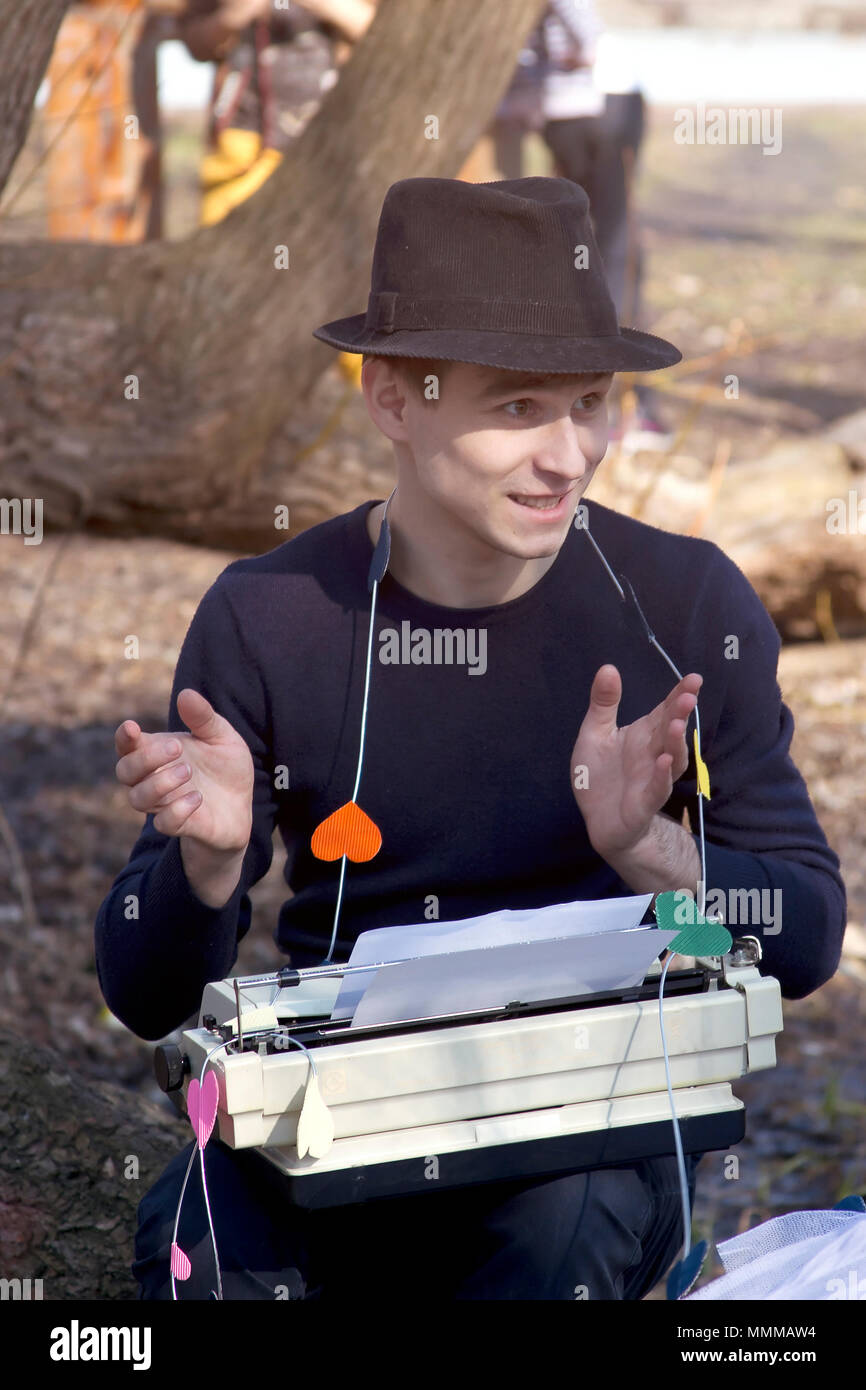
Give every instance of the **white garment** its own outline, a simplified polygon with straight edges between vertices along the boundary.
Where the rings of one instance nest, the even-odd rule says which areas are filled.
[[[606,93],[617,94],[627,93],[641,90],[641,85],[629,47],[623,44],[619,33],[604,32],[599,38],[597,46],[594,67],[595,80],[600,90]]]
[[[803,1300],[808,1301],[849,1300],[866,1301],[866,1213],[843,1210],[798,1211],[775,1218],[720,1244],[717,1249],[726,1273],[682,1300]]]
[[[599,115],[605,107],[605,94],[595,82],[592,69],[585,68],[571,71],[550,72],[545,78],[541,98],[541,108],[544,119],[549,120],[569,119],[574,117]]]

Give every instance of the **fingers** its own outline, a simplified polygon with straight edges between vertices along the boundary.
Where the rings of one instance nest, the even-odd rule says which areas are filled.
[[[178,762],[157,771],[130,788],[128,794],[128,800],[133,809],[146,813],[155,812],[175,801],[192,789],[188,785],[191,775],[190,767],[187,763]]]
[[[142,731],[135,721],[130,719],[123,722],[115,732],[115,749],[120,757],[134,750]]]
[[[681,777],[688,767],[688,752],[686,740],[687,719],[678,718],[670,721],[662,738],[662,751],[657,754],[656,766],[665,778],[675,781]]]
[[[597,671],[592,683],[589,706],[585,718],[600,734],[617,728],[617,713],[622,694],[622,682],[617,668],[611,664],[605,664]]]
[[[674,718],[683,718],[687,719],[697,703],[697,698],[704,679],[696,673],[690,673],[679,681],[653,712],[651,717],[654,727],[659,728],[666,722]]]
[[[667,711],[669,717],[687,717],[697,704],[697,698],[703,683],[703,677],[696,673],[689,673],[676,684],[663,703],[662,708]]]
[[[181,754],[182,745],[180,736],[171,733],[143,734],[141,730],[130,751],[121,756],[116,766],[116,778],[124,785],[132,787],[141,782],[151,774],[170,763]],[[119,731],[115,741],[119,751],[118,737]]]
[[[178,693],[177,702],[178,713],[189,730],[195,737],[206,741],[225,736],[226,730],[231,728],[227,721],[215,711],[209,701],[193,688],[185,688]]]
[[[194,813],[202,800],[201,793],[196,791],[184,794],[159,811],[154,817],[153,826],[159,833],[171,836],[177,836],[190,816]]]
[[[688,765],[688,755],[686,739],[688,719],[678,718],[670,721],[662,735],[661,748],[662,755],[670,757],[671,763],[671,774],[674,780],[680,777],[685,771]]]
[[[154,827],[162,834],[177,835],[201,802],[201,792],[189,786],[192,773],[190,763],[178,761],[183,748],[182,740],[190,736],[167,733],[145,734],[132,719],[120,724],[115,734],[115,747],[120,756],[116,768],[117,780],[129,788],[128,795],[129,804],[134,810],[154,815]]]
[[[673,755],[675,763],[685,747],[683,740],[690,716],[696,707],[703,678],[696,673],[690,673],[679,681],[650,717],[650,729],[658,752],[667,751]],[[681,770],[685,770],[687,757]]]

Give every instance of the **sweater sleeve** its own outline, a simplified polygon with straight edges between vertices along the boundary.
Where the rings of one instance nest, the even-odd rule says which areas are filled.
[[[180,838],[157,833],[149,813],[129,859],[99,909],[95,925],[96,966],[101,989],[110,1010],[135,1033],[148,1040],[163,1037],[199,1010],[204,984],[227,977],[237,957],[237,944],[250,928],[251,906],[247,890],[267,872],[272,860],[276,804],[271,753],[270,713],[260,673],[252,662],[230,600],[230,565],[202,598],[184,641],[175,672],[166,729],[178,732],[186,728],[177,711],[177,692],[189,686],[201,692],[247,742],[254,762],[253,825],[238,885],[223,908],[211,908],[194,895],[182,865]]]
[[[713,910],[712,892],[724,894],[724,916],[734,935],[755,935],[762,945],[761,972],[778,978],[784,998],[797,999],[807,996],[831,978],[839,964],[847,911],[846,894],[837,854],[830,848],[816,816],[805,783],[789,754],[794,727],[792,713],[782,700],[776,672],[781,642],[772,620],[748,580],[728,557],[717,551],[723,565],[717,597],[723,591],[721,633],[717,619],[707,625],[730,654],[727,659],[710,658],[708,668],[724,666],[725,687],[717,723],[711,731],[704,728],[702,754],[708,766],[711,796],[704,803],[707,911]],[[698,821],[691,811],[693,830]]]

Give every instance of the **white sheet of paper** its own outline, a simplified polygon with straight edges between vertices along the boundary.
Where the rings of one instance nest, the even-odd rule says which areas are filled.
[[[618,932],[609,932],[431,955],[378,969],[353,1013],[352,1028],[501,1006],[518,999],[523,1002],[625,988],[642,982],[651,963],[679,933],[646,926]]]
[[[651,894],[554,904],[539,908],[507,909],[455,921],[437,921],[375,929],[361,933],[354,946],[348,964],[355,965],[421,958],[436,954],[631,929],[639,924],[652,898]],[[344,977],[331,1015],[333,1019],[351,1018],[373,976],[373,971]]]

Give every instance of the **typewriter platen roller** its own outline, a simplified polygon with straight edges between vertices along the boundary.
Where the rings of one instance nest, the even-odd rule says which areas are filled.
[[[208,1054],[219,1085],[218,1130],[220,1141],[233,1148],[255,1147],[283,1176],[291,1201],[312,1208],[492,1181],[582,1171],[676,1152],[660,1030],[657,961],[642,985],[621,992],[567,997],[525,1004],[515,1000],[498,1009],[360,1028],[329,1018],[342,976],[322,978],[301,970],[237,979],[210,984],[205,988],[198,1028],[185,1031],[180,1048],[157,1048],[156,1071],[163,1090],[177,1090],[200,1072]],[[692,969],[668,973],[664,997],[664,1024],[677,1117],[685,1153],[727,1149],[745,1135],[745,1111],[729,1083],[748,1072],[775,1066],[775,1035],[783,1028],[779,981],[759,973],[760,946],[755,938],[740,938],[726,957],[696,960]],[[334,1120],[335,1140],[324,1157],[299,1159],[295,1147],[298,1119],[310,1073],[309,1057],[287,1038],[294,1038],[315,1056],[320,1092]],[[243,1040],[237,1038],[238,996]]]

